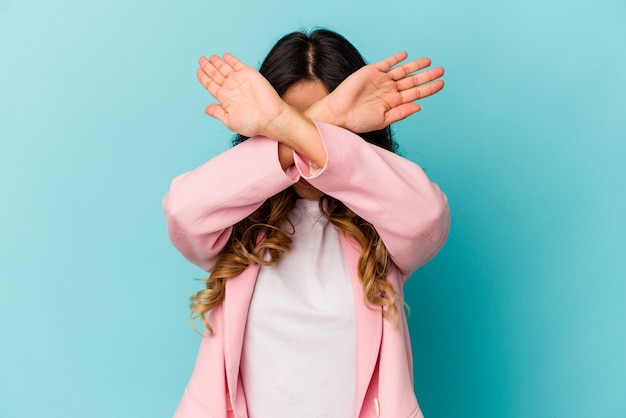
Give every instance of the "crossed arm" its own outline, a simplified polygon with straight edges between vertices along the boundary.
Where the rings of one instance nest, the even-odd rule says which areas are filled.
[[[406,53],[399,53],[379,63],[364,67],[350,76],[330,94],[303,112],[298,111],[283,101],[265,79],[255,70],[241,63],[232,56],[201,58],[198,78],[218,102],[207,107],[206,112],[234,131],[254,138],[228,150],[195,169],[175,178],[163,202],[171,240],[182,254],[194,263],[209,271],[213,268],[216,258],[230,236],[232,225],[254,211],[270,196],[292,185],[302,176],[319,190],[342,201],[356,213],[373,224],[388,248],[396,265],[408,274],[432,257],[444,242],[450,222],[446,197],[417,165],[395,154],[364,142],[350,131],[358,133],[381,129],[420,110],[413,101],[437,93],[444,85],[438,78],[444,73],[442,68],[420,71],[431,63],[425,58],[398,66],[406,57]],[[312,177],[308,170],[310,160],[322,169]],[[269,156],[275,156],[277,147],[283,171]],[[226,177],[236,174],[227,185],[216,173]],[[356,169],[363,166],[377,169]],[[330,157],[326,165],[326,151]]]
[[[278,142],[280,163],[284,169],[294,164],[292,149],[304,156],[321,168],[326,164],[326,154],[323,144],[313,120],[339,126],[356,133],[361,133],[382,129],[421,110],[414,101],[435,94],[443,88],[443,81],[439,79],[445,73],[442,67],[427,69],[431,63],[427,57],[400,64],[407,58],[407,52],[399,52],[377,63],[364,66],[346,79],[331,93],[302,112],[287,104],[258,71],[244,64],[231,54],[226,54],[221,58],[215,55],[200,58],[197,76],[200,82],[218,102],[207,106],[206,113],[222,122],[228,129],[249,137],[262,135]]]

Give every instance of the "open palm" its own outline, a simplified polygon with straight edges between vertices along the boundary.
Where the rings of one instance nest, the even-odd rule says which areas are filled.
[[[246,136],[263,135],[267,132],[269,126],[284,110],[286,105],[269,83],[258,71],[246,65],[230,54],[225,54],[223,58],[213,55],[208,59],[202,56],[199,62],[200,66],[197,70],[197,77],[202,84],[219,103],[207,105],[206,113],[222,122],[228,129]]]
[[[345,80],[328,96],[324,100],[324,104],[334,117],[336,124],[357,133],[367,132],[382,129],[394,122],[405,118],[422,109],[414,101],[434,94],[443,88],[443,80],[436,80],[443,75],[444,71],[442,67],[437,67],[426,71],[416,72],[430,66],[430,59],[423,58],[395,66],[407,58],[406,52],[400,52],[378,63],[365,66],[351,75]]]

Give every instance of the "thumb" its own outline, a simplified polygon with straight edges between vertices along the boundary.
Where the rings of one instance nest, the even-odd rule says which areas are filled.
[[[409,116],[421,110],[421,106],[414,103],[405,103],[393,108],[388,111],[386,117],[386,121],[387,125],[398,121],[404,119]]]
[[[212,117],[217,119],[220,121],[226,126],[227,114],[221,106],[217,104],[209,104],[205,109],[205,113]]]

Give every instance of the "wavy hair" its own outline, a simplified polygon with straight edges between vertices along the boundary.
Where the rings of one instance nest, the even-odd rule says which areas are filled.
[[[289,251],[294,231],[293,225],[289,222],[288,215],[299,197],[292,188],[288,188],[266,200],[255,212],[234,225],[230,237],[209,277],[204,280],[206,287],[190,298],[191,319],[200,317],[210,335],[213,331],[205,314],[224,300],[226,281],[242,272],[248,265],[255,264],[269,266],[275,264],[283,254]],[[366,64],[361,55],[353,45],[339,34],[325,29],[317,29],[310,33],[296,32],[285,35],[272,48],[260,67],[259,71],[269,82],[281,97],[292,84],[302,80],[319,80],[330,93],[351,74]],[[386,279],[392,265],[389,253],[372,224],[361,218],[337,199],[324,195],[320,200],[320,209],[332,225],[356,241],[361,249],[358,265],[358,275],[363,286],[366,302],[383,307],[383,316],[396,325],[398,317],[395,290]],[[392,137],[390,128],[359,134],[368,142],[393,152],[398,148]],[[233,141],[234,146],[249,138],[238,134]],[[287,231],[284,225],[291,226]]]

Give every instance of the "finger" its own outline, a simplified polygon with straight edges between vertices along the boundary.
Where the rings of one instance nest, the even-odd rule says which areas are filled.
[[[233,70],[233,68],[225,61],[221,58],[216,55],[212,55],[209,59],[210,63],[215,67],[222,76],[226,78]]]
[[[216,97],[217,91],[220,86],[201,68],[197,68],[196,73],[197,77],[200,82],[209,92],[212,96]]]
[[[386,118],[385,123],[388,125],[403,119],[421,110],[421,106],[414,103],[405,103],[389,110],[386,114]]]
[[[199,62],[200,67],[203,67],[206,62],[208,62],[208,59],[204,56],[202,56],[200,57],[198,62]]]
[[[425,84],[435,80],[443,76],[444,72],[443,67],[437,67],[432,69],[411,75],[397,81],[396,85],[399,91],[405,90]]]
[[[246,65],[235,57],[235,56],[229,53],[225,53],[224,56],[224,60],[236,71],[241,71]]]
[[[204,57],[200,57],[199,63],[201,68],[206,74],[210,78],[214,80],[217,84],[222,85],[225,79],[224,77],[211,62]]]
[[[391,70],[387,72],[391,75],[393,80],[399,80],[417,71],[430,66],[432,61],[428,58],[420,58],[391,69]]]
[[[406,90],[400,92],[401,97],[403,103],[409,103],[414,101],[420,99],[430,96],[440,91],[444,86],[443,80],[437,80],[429,84],[423,85]]]
[[[222,123],[226,125],[227,115],[227,114],[221,106],[217,104],[209,104],[205,109],[205,113],[212,117],[217,119],[221,121]]]
[[[374,64],[373,65],[381,71],[386,72],[396,65],[402,61],[407,58],[408,54],[404,51],[401,51],[385,59]]]
[[[200,83],[201,83],[207,90],[210,83],[210,78],[202,68],[198,68],[196,71],[196,75]]]

